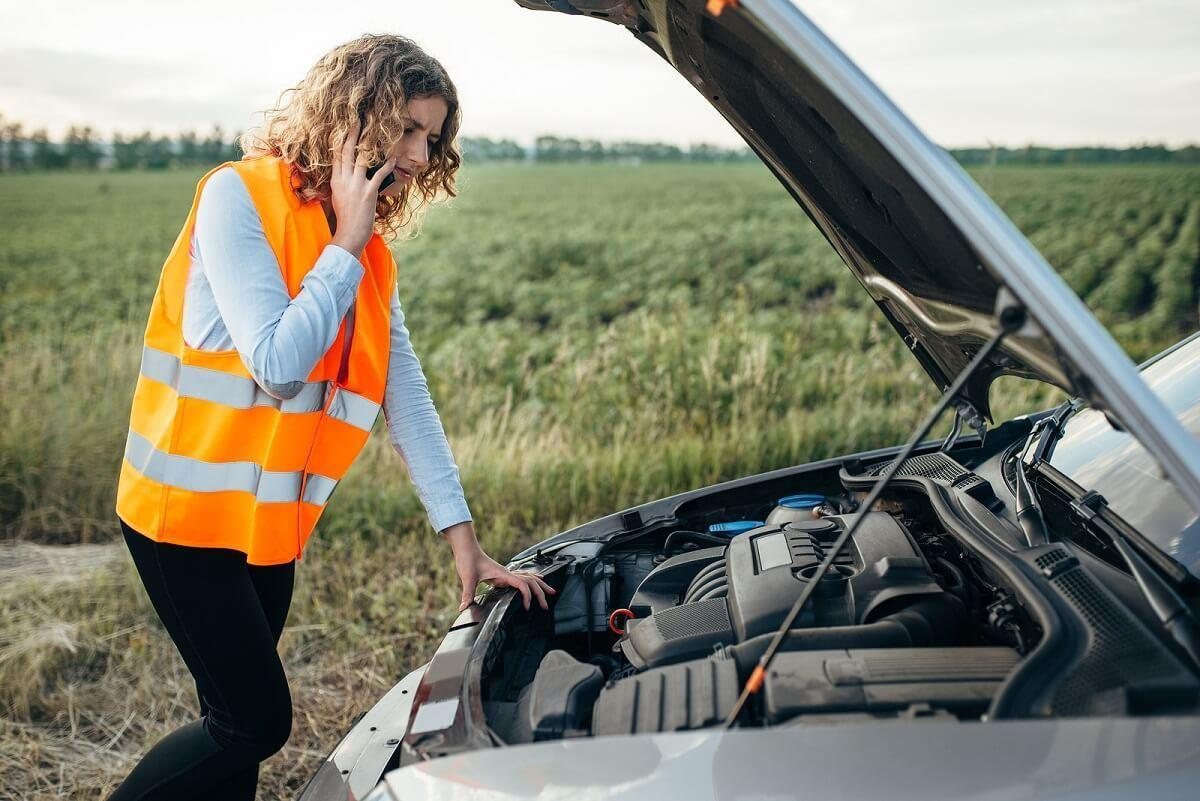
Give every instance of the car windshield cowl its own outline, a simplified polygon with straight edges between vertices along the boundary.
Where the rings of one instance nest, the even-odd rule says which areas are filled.
[[[1114,426],[1103,413],[1076,400],[1065,403],[1042,421],[1031,436],[1037,440],[1028,451],[1029,465],[1046,464],[1080,488],[1098,493],[1105,499],[1107,506],[1144,539],[1195,577],[1200,577],[1200,518],[1163,471],[1150,452],[1131,434]],[[1190,433],[1200,438],[1200,335],[1194,335],[1143,365],[1142,378]]]

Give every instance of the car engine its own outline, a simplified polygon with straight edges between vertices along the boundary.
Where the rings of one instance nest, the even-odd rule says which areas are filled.
[[[853,492],[827,497],[815,493],[782,497],[762,520],[723,520],[700,527],[680,527],[600,554],[568,577],[555,604],[549,627],[527,622],[509,633],[509,641],[495,652],[485,674],[484,708],[491,728],[507,743],[564,737],[690,730],[720,724],[730,715],[740,690],[803,586],[856,512]],[[979,719],[1036,632],[969,556],[918,512],[918,505],[896,500],[867,515],[855,536],[838,555],[785,640],[742,724],[769,724],[924,716]]]

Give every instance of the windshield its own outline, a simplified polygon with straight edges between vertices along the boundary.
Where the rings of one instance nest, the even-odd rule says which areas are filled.
[[[1165,476],[1152,456],[1128,433],[1115,430],[1102,413],[1085,407],[1069,417],[1062,437],[1054,447],[1049,460],[1054,467],[1085,489],[1094,490],[1104,496],[1113,510],[1148,539],[1196,575],[1200,575],[1200,524],[1195,513]],[[1153,362],[1142,371],[1142,377],[1186,428],[1198,439],[1194,446],[1200,447],[1200,336],[1194,335],[1182,345]]]

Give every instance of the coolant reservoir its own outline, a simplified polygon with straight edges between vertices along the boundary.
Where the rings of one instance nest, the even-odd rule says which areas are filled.
[[[765,523],[779,525],[789,522],[810,521],[817,517],[814,510],[827,502],[824,496],[817,494],[797,494],[783,497],[778,500],[778,504],[767,517]]]

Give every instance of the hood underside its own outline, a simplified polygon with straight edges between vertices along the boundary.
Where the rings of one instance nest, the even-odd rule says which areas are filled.
[[[996,376],[1013,375],[1051,383],[1105,411],[1162,458],[1163,468],[1200,509],[1200,448],[1138,377],[1135,365],[1021,233],[951,158],[927,139],[838,48],[787,0],[514,0],[522,7],[595,17],[622,26],[666,60],[719,111],[788,190],[868,292],[940,390],[945,390],[984,344],[998,332],[997,306],[1020,303],[1031,322],[1002,342],[955,400],[990,419],[988,390]]]
[[[705,2],[670,0],[516,0],[522,6],[588,14],[620,24],[661,55],[715,106],[782,182],[858,278],[940,389],[945,389],[993,332],[999,282],[940,208],[898,160],[812,70],[766,31],[747,4],[731,4],[717,17],[705,10]],[[1081,389],[1052,343],[1043,335],[1012,340],[984,366],[965,392],[965,400],[988,417],[987,389],[994,378],[1005,373],[1040,379],[1077,394]]]

